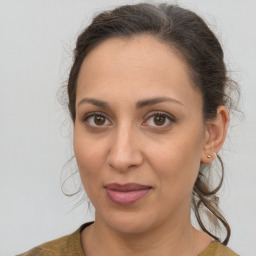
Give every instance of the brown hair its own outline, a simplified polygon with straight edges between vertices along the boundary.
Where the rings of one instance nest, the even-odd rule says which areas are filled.
[[[76,112],[75,105],[77,80],[81,65],[88,52],[106,39],[115,37],[124,38],[130,37],[141,34],[148,34],[165,43],[177,51],[186,61],[190,71],[190,75],[195,86],[202,93],[203,103],[203,116],[205,121],[215,117],[218,106],[225,105],[230,111],[232,107],[232,101],[226,92],[233,86],[232,80],[228,78],[225,64],[223,58],[223,53],[222,48],[216,37],[203,20],[199,16],[192,12],[176,5],[162,4],[154,5],[146,3],[139,4],[122,6],[110,11],[106,11],[101,13],[94,18],[92,22],[80,35],[77,40],[74,52],[74,61],[69,75],[68,84],[68,105],[71,117],[74,123],[76,116]],[[216,195],[222,185],[224,173],[224,168],[220,157],[217,156],[221,164],[221,176],[219,184],[211,190],[206,172],[208,168],[205,165],[201,164],[197,179],[194,185],[192,199],[192,207],[195,213],[196,218],[201,228],[216,240],[220,241],[220,238],[210,232],[203,222],[200,212],[202,209],[210,215],[214,226],[220,221],[226,230],[226,236],[222,243],[227,245],[230,235],[230,226],[220,212],[218,206],[218,198]]]

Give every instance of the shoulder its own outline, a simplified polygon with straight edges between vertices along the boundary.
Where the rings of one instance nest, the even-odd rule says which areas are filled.
[[[228,247],[216,241],[214,241],[198,256],[240,256],[237,254],[232,250]]]
[[[81,247],[80,236],[80,232],[81,228],[80,228],[73,233],[51,241],[42,244],[22,254],[16,255],[19,256],[61,256],[70,255],[79,256],[83,255],[82,246]]]
[[[216,256],[240,256],[228,247],[223,245],[223,244],[217,242],[218,246],[217,245]]]
[[[25,253],[16,256],[33,256],[31,255],[40,256],[47,256],[45,255],[59,256],[61,252],[61,248],[66,245],[68,236],[64,236],[64,237],[59,238],[52,241],[47,242],[38,246],[37,246],[34,248]]]
[[[51,256],[49,255],[54,256],[66,255],[62,253],[65,252],[69,246],[68,245],[70,240],[73,240],[74,236],[76,232],[70,235],[64,236],[60,238],[44,243],[32,249],[25,253],[18,255],[19,256]]]

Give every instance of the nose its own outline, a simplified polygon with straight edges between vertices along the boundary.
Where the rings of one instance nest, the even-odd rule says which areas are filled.
[[[143,162],[143,155],[141,150],[142,146],[139,142],[138,138],[132,130],[133,129],[128,129],[124,127],[125,128],[121,128],[115,132],[114,133],[112,139],[110,148],[108,153],[107,160],[108,165],[112,167],[114,169],[122,172],[126,171],[132,167],[136,167],[140,166]]]

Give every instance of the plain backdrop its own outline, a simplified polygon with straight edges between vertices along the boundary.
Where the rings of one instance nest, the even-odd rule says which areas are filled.
[[[64,166],[72,154],[72,130],[67,113],[58,102],[58,89],[65,84],[72,59],[72,51],[77,36],[83,27],[90,22],[92,16],[103,10],[125,3],[134,3],[139,1],[100,0],[0,0],[0,196],[0,256],[8,256],[21,253],[39,244],[73,232],[83,223],[93,218],[88,211],[86,202],[72,210],[79,197],[65,197],[61,190],[61,172],[75,171],[75,165]],[[229,246],[242,255],[251,256],[255,255],[256,247],[256,65],[256,0],[185,0],[183,1],[169,1],[169,3],[176,3],[193,10],[204,17],[218,36],[223,46],[226,60],[234,78],[241,86],[242,100],[240,105],[245,116],[243,120],[236,119],[229,131],[229,136],[222,153],[226,169],[225,185],[221,192],[221,207],[232,228],[232,234]],[[73,191],[71,184],[67,186]]]

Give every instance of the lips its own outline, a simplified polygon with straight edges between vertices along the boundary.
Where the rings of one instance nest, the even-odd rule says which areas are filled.
[[[123,205],[130,205],[135,203],[141,199],[145,196],[151,191],[152,187],[134,183],[123,184],[123,185],[115,183],[113,183],[105,186],[106,194],[109,200],[114,203],[116,204]]]

